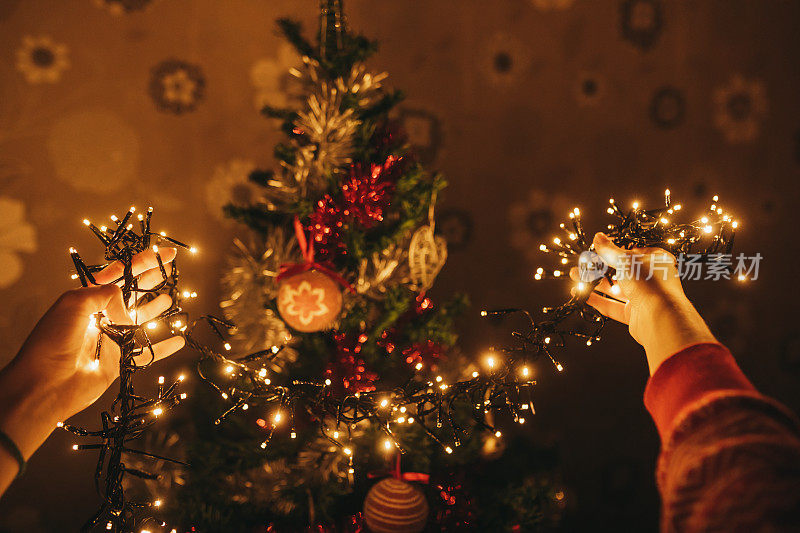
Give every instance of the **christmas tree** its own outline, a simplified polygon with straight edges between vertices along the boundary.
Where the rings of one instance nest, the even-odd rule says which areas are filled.
[[[262,114],[278,121],[287,139],[273,149],[281,168],[255,171],[249,176],[262,193],[257,203],[226,206],[226,214],[251,229],[249,242],[239,241],[222,280],[226,296],[221,306],[232,327],[225,350],[249,355],[219,367],[219,357],[203,358],[199,371],[214,387],[199,391],[202,407],[192,411],[192,433],[185,458],[192,468],[163,470],[160,491],[173,491],[164,507],[172,522],[211,531],[359,531],[365,521],[373,531],[382,531],[387,521],[394,531],[481,529],[514,530],[548,529],[558,523],[563,497],[551,477],[555,456],[505,438],[494,426],[490,403],[513,405],[514,420],[524,422],[516,408],[529,409],[529,400],[520,400],[520,387],[504,374],[479,390],[478,369],[456,345],[455,319],[468,305],[463,295],[436,303],[428,293],[447,258],[446,241],[435,233],[435,200],[446,184],[442,175],[429,173],[417,162],[391,112],[403,96],[383,86],[387,74],[372,72],[364,63],[377,49],[376,43],[348,31],[340,0],[322,1],[318,39],[312,44],[295,21],[278,20],[279,29],[302,57],[302,67],[291,71],[303,96],[297,110],[265,107]],[[424,408],[408,412],[392,399],[408,394],[409,385],[418,394],[439,393],[435,427],[452,432],[452,441],[445,442],[413,415]],[[385,406],[392,423],[378,424],[375,416],[360,415],[359,398],[369,398],[373,411]],[[462,384],[467,403],[443,406],[440,391]],[[255,401],[252,376],[269,387],[268,409]],[[352,415],[334,414],[335,425],[323,419],[349,400],[356,404]],[[300,404],[300,388],[304,399],[314,402],[315,409]],[[251,382],[239,385],[237,379],[248,376]],[[162,434],[162,444],[177,440]]]

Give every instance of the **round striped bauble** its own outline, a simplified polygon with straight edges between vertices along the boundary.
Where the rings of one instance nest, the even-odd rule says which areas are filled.
[[[425,527],[429,511],[428,504],[423,493],[407,482],[393,478],[387,478],[375,484],[368,493],[364,505],[364,520],[372,533],[420,533]]]

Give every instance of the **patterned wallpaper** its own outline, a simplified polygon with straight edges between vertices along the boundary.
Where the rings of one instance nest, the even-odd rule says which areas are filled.
[[[438,226],[450,241],[450,258],[436,289],[440,294],[466,289],[477,308],[492,305],[542,306],[563,300],[566,286],[534,283],[530,273],[543,259],[536,250],[570,208],[579,204],[593,228],[602,228],[606,198],[657,202],[665,186],[688,208],[701,209],[714,193],[745,222],[736,243],[741,251],[764,255],[760,279],[748,285],[694,282],[686,289],[761,389],[800,409],[800,348],[792,281],[800,255],[791,237],[800,193],[800,65],[794,56],[800,42],[800,2],[786,0],[349,0],[350,25],[381,41],[382,51],[374,61],[409,97],[399,114],[423,161],[446,172],[451,183],[438,214]],[[0,365],[11,358],[38,316],[69,283],[67,247],[90,250],[91,239],[79,222],[85,217],[100,219],[134,204],[155,206],[158,224],[202,248],[199,258],[185,265],[185,277],[201,292],[197,312],[215,310],[221,269],[236,228],[219,213],[223,204],[255,194],[245,177],[252,168],[272,164],[271,149],[280,136],[256,111],[263,103],[290,104],[295,94],[285,71],[299,59],[275,36],[273,19],[288,15],[314,25],[315,0],[0,0]],[[647,371],[639,350],[621,328],[611,325],[604,341],[588,351],[577,347],[564,354],[566,373],[556,376],[548,366],[539,367],[538,415],[526,432],[559,448],[570,513],[566,529],[654,530],[658,503],[651,474],[657,448],[656,434],[640,402]],[[0,530],[34,532],[76,528],[94,508],[90,474],[94,458],[70,455],[66,436],[57,435],[35,456],[28,473],[0,504]],[[508,327],[469,317],[463,320],[464,350],[476,353],[507,338]],[[187,352],[168,364],[184,367],[191,363]],[[78,416],[93,423],[94,410]]]

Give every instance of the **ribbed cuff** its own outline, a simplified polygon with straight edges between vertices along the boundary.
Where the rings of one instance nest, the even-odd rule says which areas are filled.
[[[756,391],[753,386],[741,371],[727,348],[718,343],[702,343],[690,346],[671,356],[662,363],[647,383],[644,395],[644,404],[656,424],[662,443],[666,443],[671,432],[676,418],[683,408],[699,400],[705,395],[714,391],[729,390]]]

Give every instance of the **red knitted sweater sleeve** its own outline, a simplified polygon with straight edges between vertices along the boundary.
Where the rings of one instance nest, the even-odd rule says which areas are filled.
[[[758,393],[736,364],[729,351],[720,344],[698,344],[687,348],[667,359],[649,380],[645,391],[644,402],[656,425],[662,440],[662,450],[658,460],[657,479],[662,498],[662,531],[771,531],[800,530],[800,429],[794,415],[781,404]]]

